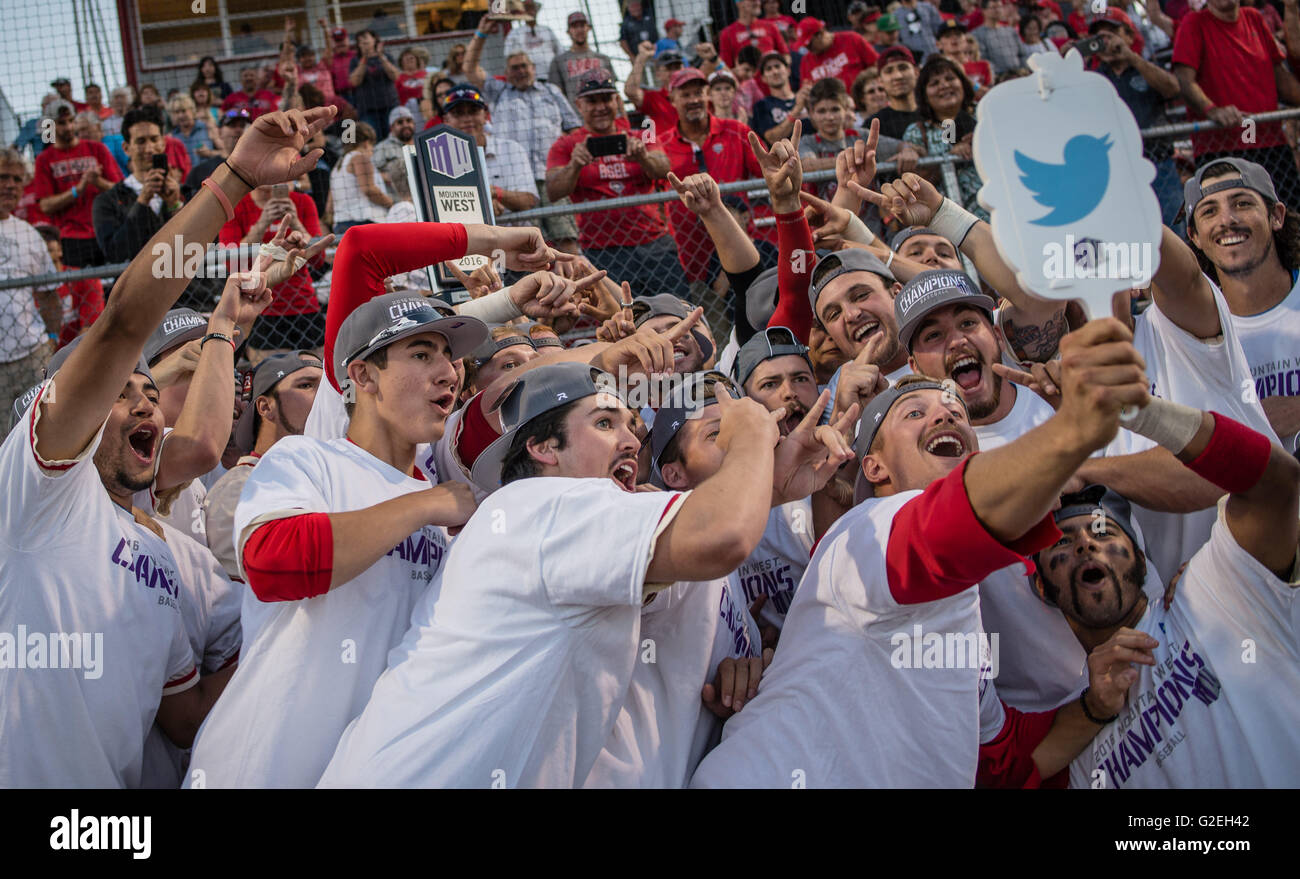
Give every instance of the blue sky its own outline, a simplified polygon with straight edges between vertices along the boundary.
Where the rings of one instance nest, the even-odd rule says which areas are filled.
[[[3,45],[0,54],[0,85],[14,110],[25,119],[38,112],[40,99],[49,90],[49,82],[62,74],[71,80],[75,97],[81,99],[86,78],[78,68],[77,39],[73,24],[73,0],[0,0],[0,19],[3,23]],[[82,20],[82,42],[86,60],[92,63],[93,80],[105,86],[105,102],[108,89],[125,81],[116,9],[112,0],[91,0],[91,6],[97,6],[103,29],[100,35],[111,82],[104,82],[93,38],[84,16]],[[79,10],[86,4],[77,3]]]

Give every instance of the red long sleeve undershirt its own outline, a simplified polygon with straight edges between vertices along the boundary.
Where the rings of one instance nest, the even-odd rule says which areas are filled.
[[[385,292],[384,278],[464,256],[467,248],[467,231],[460,223],[398,223],[394,224],[374,224],[352,227],[344,235],[335,253],[329,303],[327,307],[324,350],[325,363],[334,364],[333,346],[339,329],[345,320],[358,306]],[[331,369],[326,374],[331,384],[339,390]]]
[[[816,261],[811,230],[801,209],[800,211],[776,215],[780,256],[778,264],[778,299],[775,311],[768,323],[768,327],[782,326],[791,329],[802,344],[808,345],[813,321],[813,316],[808,298],[809,281]],[[801,266],[804,271],[796,271],[796,266]],[[797,251],[805,251],[801,258]]]
[[[265,602],[290,601],[314,597],[329,591],[333,563],[332,526],[327,513],[308,513],[265,523],[256,528],[243,545],[242,562],[248,585],[259,599]]]
[[[1032,757],[1032,753],[1048,734],[1058,710],[1032,713],[1022,712],[1002,703],[1006,717],[1002,729],[994,740],[980,746],[979,753],[976,786],[980,788],[1007,788],[1030,789],[1044,788],[1061,789],[1067,787],[1069,778],[1068,768],[1047,779],[1042,779]]]

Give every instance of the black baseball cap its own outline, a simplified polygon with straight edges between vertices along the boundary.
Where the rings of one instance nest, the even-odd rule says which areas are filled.
[[[208,320],[193,309],[181,307],[169,310],[160,324],[147,339],[143,351],[143,359],[152,366],[158,361],[162,354],[186,342],[203,337],[207,331]]]
[[[441,106],[444,112],[449,111],[452,106],[462,103],[469,103],[477,105],[485,109],[489,109],[488,105],[481,92],[472,85],[464,83],[454,86],[443,95]]]
[[[997,305],[993,299],[982,292],[965,273],[957,270],[943,269],[921,272],[905,285],[894,300],[895,315],[899,325],[899,341],[910,354],[912,337],[926,315],[937,309],[960,303],[969,305],[982,309],[991,320]]]
[[[956,33],[965,34],[969,32],[967,27],[959,21],[955,20],[949,20],[943,23],[935,35],[937,40],[949,33]]]
[[[453,313],[449,315],[435,303],[424,297],[407,293],[392,293],[374,298],[355,309],[344,321],[338,332],[335,343],[333,371],[337,385],[346,393],[351,384],[347,376],[347,367],[352,361],[364,359],[376,350],[413,335],[435,332],[445,337],[451,350],[451,360],[461,358],[474,350],[488,336],[488,328],[480,319]]]
[[[324,368],[323,361],[312,352],[301,350],[276,355],[266,358],[244,373],[242,385],[242,396],[245,406],[234,428],[235,445],[245,454],[252,451],[256,443],[256,437],[253,428],[255,422],[256,400],[272,391],[283,380],[294,373],[308,367]]]
[[[655,66],[666,66],[670,64],[685,64],[684,56],[680,52],[673,50],[666,50],[658,55],[654,60]]]
[[[765,361],[773,358],[792,355],[802,357],[808,364],[811,371],[813,365],[808,355],[809,348],[798,341],[793,331],[786,327],[778,326],[760,331],[750,338],[739,350],[734,361],[733,370],[737,382],[742,389],[756,368]]]
[[[581,97],[599,94],[618,94],[618,89],[605,70],[597,70],[591,75],[583,79],[577,87],[576,97]]]
[[[699,418],[707,407],[716,404],[717,387],[721,387],[734,398],[741,398],[742,392],[732,381],[720,372],[712,370],[688,374],[674,389],[666,403],[657,410],[649,438],[651,453],[651,466],[650,481],[661,488],[668,488],[663,481],[660,460],[665,449],[688,420]]]
[[[239,123],[251,124],[252,118],[247,109],[240,108],[227,111],[221,117],[220,125],[224,126]]]
[[[1129,501],[1118,493],[1104,486],[1095,484],[1087,486],[1078,492],[1062,495],[1059,508],[1053,512],[1053,519],[1058,525],[1065,520],[1079,516],[1095,517],[1112,521],[1130,538],[1136,550],[1145,552],[1145,548],[1139,539],[1132,520],[1132,510]],[[1056,603],[1039,589],[1035,592],[1043,602],[1054,607]]]

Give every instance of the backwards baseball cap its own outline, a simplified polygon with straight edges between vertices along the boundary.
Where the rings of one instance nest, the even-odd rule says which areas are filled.
[[[899,341],[910,354],[912,337],[926,316],[937,309],[956,304],[970,305],[984,310],[990,318],[997,305],[993,299],[979,290],[966,273],[956,270],[942,269],[921,272],[905,285],[895,298],[894,303],[895,314],[899,325]]]
[[[685,64],[685,59],[681,52],[669,49],[662,52],[654,59],[654,64],[659,67],[666,66],[670,64]]]
[[[902,60],[914,66],[916,65],[915,57],[909,48],[903,45],[895,45],[887,48],[879,54],[876,64],[877,69],[881,70],[889,64]],[[897,30],[897,25],[891,29],[883,27],[886,18],[892,19],[892,15],[887,14],[881,18],[878,24],[878,29],[884,31]]]
[[[503,429],[501,435],[484,449],[473,462],[470,475],[471,481],[482,490],[491,492],[500,486],[502,465],[517,433],[537,417],[597,393],[609,393],[622,400],[614,376],[589,364],[577,362],[563,362],[537,367],[523,374],[504,391],[493,408],[497,411]]]
[[[414,121],[414,116],[410,109],[403,105],[398,105],[391,110],[388,117],[388,123],[391,127],[399,118],[405,118]]]
[[[751,327],[766,327],[775,312],[778,297],[779,275],[779,266],[773,266],[759,273],[746,292],[746,317]]]
[[[570,13],[567,18],[567,25],[570,26],[580,23],[589,23],[589,20],[583,12],[579,11]]]
[[[308,367],[323,368],[323,361],[310,351],[301,350],[274,355],[263,360],[243,375],[242,398],[246,404],[235,424],[234,433],[235,445],[245,454],[252,451],[256,443],[254,425],[256,421],[256,400],[272,392],[279,383],[293,373]]]
[[[433,303],[421,296],[404,293],[395,293],[376,297],[355,309],[341,325],[335,340],[333,372],[337,385],[346,393],[352,387],[347,375],[347,367],[351,362],[364,359],[374,352],[404,338],[424,333],[437,332],[445,337],[451,350],[449,358],[456,360],[473,351],[488,335],[488,327],[479,319],[455,314],[447,315]]]
[[[728,378],[718,371],[711,370],[688,375],[675,389],[667,403],[657,410],[649,438],[651,453],[651,466],[650,481],[662,489],[668,487],[663,480],[660,461],[664,451],[688,420],[700,417],[704,409],[717,403],[717,395],[719,386],[734,398],[740,398],[743,394]]]
[[[807,362],[811,371],[813,365],[808,355],[809,348],[798,341],[791,329],[779,326],[765,329],[755,334],[738,350],[733,366],[733,371],[738,384],[742,389],[756,368],[767,360],[783,356],[800,356]]]
[[[239,123],[251,124],[252,120],[251,116],[247,109],[240,108],[230,110],[222,114],[220,125],[224,126]]]
[[[1113,521],[1130,538],[1137,549],[1143,549],[1133,526],[1131,505],[1127,499],[1118,493],[1102,485],[1094,484],[1085,487],[1076,493],[1066,494],[1061,497],[1061,507],[1053,513],[1054,521],[1058,524],[1068,519],[1079,516],[1094,516],[1097,510]]]
[[[448,112],[455,104],[466,103],[475,104],[487,110],[488,105],[480,91],[472,85],[464,83],[454,86],[445,93],[442,99],[441,106],[443,111]]]
[[[1200,200],[1207,196],[1227,189],[1242,188],[1250,189],[1260,194],[1271,205],[1279,200],[1272,180],[1266,169],[1256,163],[1236,157],[1223,157],[1206,161],[1186,183],[1184,187],[1185,208],[1189,219]],[[1241,179],[1233,178],[1220,181],[1204,187],[1202,181],[1210,167],[1219,164],[1228,164],[1239,172]]]
[[[52,377],[71,354],[81,343],[86,336],[82,335],[75,338],[52,356],[45,367],[45,374],[46,378]],[[134,367],[133,372],[144,375],[153,383],[153,378],[148,364],[142,355]]]
[[[208,321],[195,310],[181,307],[168,310],[163,320],[147,339],[143,351],[143,359],[153,366],[163,353],[186,342],[203,337],[206,333]]]
[[[898,252],[903,244],[912,237],[919,235],[939,235],[935,231],[928,227],[924,226],[909,226],[896,233],[889,245],[891,250]]]
[[[830,282],[841,275],[852,272],[862,271],[877,274],[888,284],[896,283],[896,279],[882,261],[870,252],[859,248],[849,248],[844,250],[831,253],[820,259],[813,270],[809,287],[810,304],[815,318],[817,317],[817,301],[821,293]]]
[[[902,386],[893,385],[875,396],[862,411],[856,430],[853,450],[859,464],[854,493],[854,504],[874,496],[874,486],[865,476],[860,465],[862,458],[867,455],[888,413],[896,403],[916,391],[929,390],[951,393],[966,406],[955,382],[947,380],[941,383],[930,380],[920,379],[905,382]]]
[[[669,91],[674,91],[693,82],[708,83],[708,79],[703,72],[696,68],[691,67],[687,67],[673,73],[669,82]]]
[[[790,47],[792,52],[797,52],[809,43],[811,38],[826,28],[825,22],[814,17],[802,18],[797,27],[795,40]]]
[[[584,97],[599,94],[617,94],[618,90],[606,71],[602,69],[597,69],[581,81],[577,88],[576,97]]]
[[[33,386],[13,400],[9,424],[9,432],[13,431],[35,399],[43,386],[43,382]]]
[[[631,307],[634,325],[639,328],[647,321],[660,315],[669,315],[685,320],[695,308],[674,295],[665,293],[651,296],[634,297]],[[692,333],[701,350],[702,356],[706,361],[712,356],[714,349],[706,334],[697,328]],[[702,316],[701,323],[705,320]]]
[[[521,333],[495,339],[488,337],[482,344],[477,347],[467,359],[473,361],[475,368],[480,368],[491,360],[494,355],[503,349],[523,345],[535,350],[536,346],[533,339],[528,335]]]

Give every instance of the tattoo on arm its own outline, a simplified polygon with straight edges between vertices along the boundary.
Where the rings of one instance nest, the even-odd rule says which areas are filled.
[[[1066,319],[1066,310],[1063,306],[1042,324],[1028,324],[1018,325],[1011,321],[1004,322],[1003,328],[1015,356],[1022,361],[1043,363],[1051,359],[1058,349],[1059,341],[1068,331]]]

